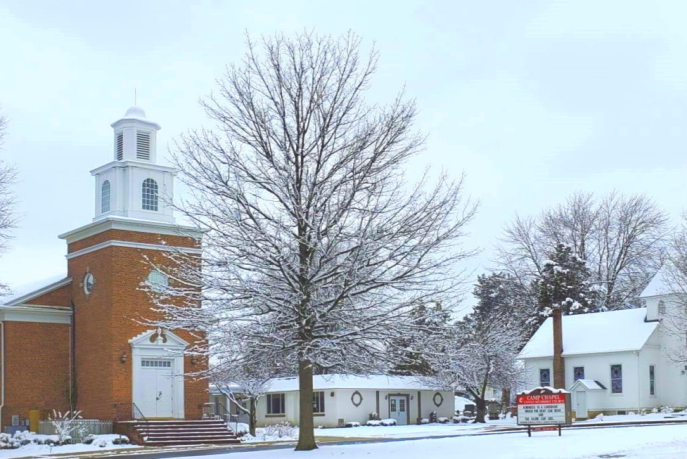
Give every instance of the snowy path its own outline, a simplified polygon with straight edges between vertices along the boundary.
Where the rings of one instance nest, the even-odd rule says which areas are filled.
[[[595,458],[605,454],[620,454],[616,457],[656,459],[684,459],[687,455],[687,425],[664,425],[657,426],[564,430],[563,437],[558,437],[556,432],[536,432],[531,439],[525,433],[457,437],[451,438],[398,441],[383,443],[347,445],[328,445],[307,454],[308,459],[339,457],[353,459],[375,457],[401,459],[416,459],[420,457],[430,457],[434,459],[460,457],[479,457],[493,459],[572,459]],[[275,450],[203,456],[212,459],[228,458],[255,459],[299,458],[304,455],[288,450]]]

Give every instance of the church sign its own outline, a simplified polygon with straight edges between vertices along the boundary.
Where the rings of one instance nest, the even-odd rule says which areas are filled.
[[[539,387],[529,391],[522,392],[517,395],[517,425],[528,425],[528,434],[531,426],[551,425],[567,425],[572,424],[570,392],[561,389],[543,388]]]

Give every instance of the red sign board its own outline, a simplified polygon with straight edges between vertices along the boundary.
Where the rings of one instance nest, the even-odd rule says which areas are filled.
[[[560,392],[551,390],[547,388],[538,388],[531,391],[521,393],[517,395],[517,424],[530,426],[539,425],[567,425],[571,423],[570,399],[570,393],[563,391]]]
[[[521,394],[517,396],[517,404],[520,405],[552,404],[566,404],[566,397],[564,393],[560,394],[542,394],[538,395],[526,394]]]

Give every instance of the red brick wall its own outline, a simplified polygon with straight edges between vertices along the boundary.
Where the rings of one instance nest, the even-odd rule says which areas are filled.
[[[2,412],[2,426],[11,425],[11,415],[20,415],[22,419],[28,419],[28,411],[32,409],[65,411],[69,410],[69,359],[70,325],[58,324],[7,321],[4,325],[5,329],[5,405]]]
[[[128,340],[153,327],[144,325],[142,321],[155,318],[156,313],[151,310],[153,304],[147,291],[141,290],[141,283],[145,281],[151,270],[150,262],[159,265],[167,264],[168,260],[162,251],[124,247],[108,247],[69,260],[69,271],[74,280],[73,294],[76,307],[76,348],[78,376],[78,407],[84,411],[84,416],[106,419],[112,419],[114,406],[125,407],[130,407],[132,400],[132,373],[133,363],[131,346]],[[111,230],[84,240],[96,244],[111,238],[135,242],[156,243],[162,238],[171,246],[172,239],[181,246],[196,246],[196,241],[192,239],[116,230]],[[204,380],[196,381],[186,378],[185,391],[185,414],[188,419],[199,418],[201,414],[201,405],[208,400],[207,388],[209,384]],[[80,284],[88,268],[95,278],[95,286],[92,294],[87,298]],[[196,371],[201,368],[199,364],[193,365],[187,356],[185,363],[185,371]],[[190,342],[194,339],[190,334],[182,331],[174,331],[182,338]],[[80,245],[76,248],[70,243],[70,251],[79,250],[87,246]],[[121,363],[121,356],[126,353],[127,363]]]
[[[33,305],[71,307],[71,301],[72,289],[71,285],[66,285],[31,300],[26,303]]]

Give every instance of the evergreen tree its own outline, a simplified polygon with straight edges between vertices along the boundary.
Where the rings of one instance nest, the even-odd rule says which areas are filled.
[[[578,257],[570,246],[559,243],[550,255],[550,259],[545,261],[543,267],[541,275],[534,282],[534,289],[537,293],[537,314],[529,321],[538,327],[556,308],[561,308],[563,314],[577,314],[593,312],[598,312],[600,309],[595,301],[595,294],[590,289],[590,272],[584,260]]]
[[[423,355],[421,347],[428,336],[449,332],[449,325],[450,315],[438,301],[432,303],[421,303],[414,307],[411,314],[416,332],[400,338],[393,340],[389,347],[389,354],[392,367],[389,373],[396,375],[419,375],[426,376],[434,373]]]
[[[528,321],[536,312],[536,302],[531,292],[520,283],[518,279],[509,274],[500,272],[478,276],[473,292],[478,301],[471,315],[482,321],[499,321],[507,326],[516,328],[522,331],[523,345],[534,331],[529,325]]]

